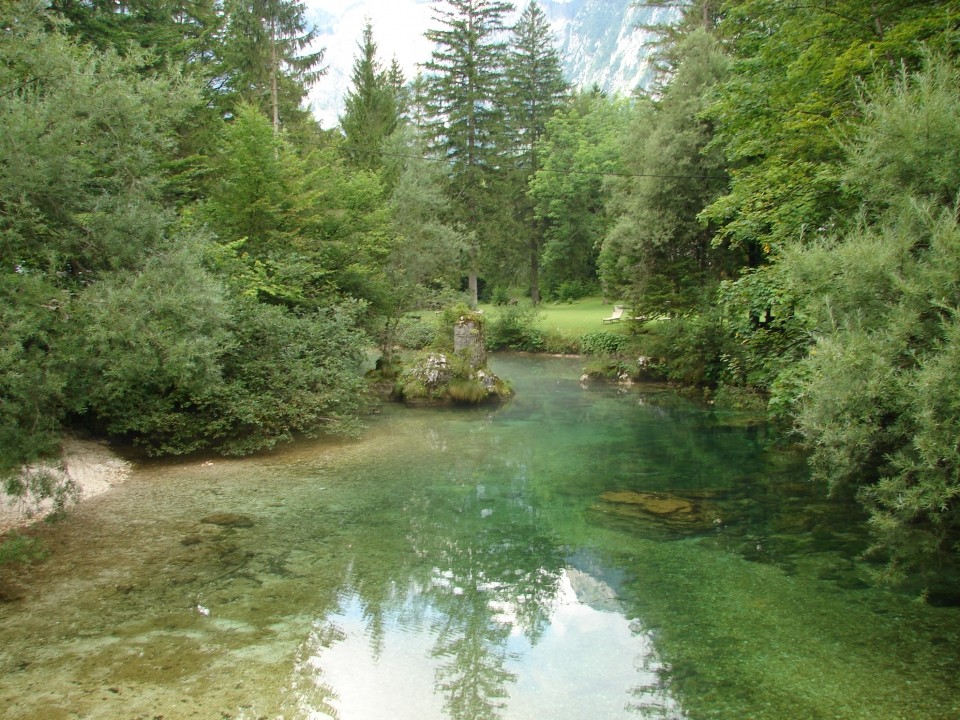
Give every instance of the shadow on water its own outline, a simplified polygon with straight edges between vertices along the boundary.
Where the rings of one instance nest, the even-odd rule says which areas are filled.
[[[803,458],[775,450],[768,430],[719,415],[660,388],[580,387],[576,360],[500,357],[494,370],[513,381],[517,397],[499,410],[415,410],[388,405],[360,440],[304,443],[251,459],[144,463],[131,481],[44,531],[53,557],[20,576],[21,600],[0,604],[0,700],[10,718],[145,717],[467,720],[753,718],[954,718],[960,716],[957,645],[960,635],[960,608],[923,606],[907,596],[871,587],[854,559],[867,543],[856,507],[829,501],[808,480]]]

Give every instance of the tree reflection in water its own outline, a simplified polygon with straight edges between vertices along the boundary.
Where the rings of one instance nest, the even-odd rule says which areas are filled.
[[[322,696],[305,717],[313,719],[342,717],[346,720],[442,720],[509,720],[516,717],[613,718],[639,717],[664,720],[683,717],[668,691],[667,670],[656,654],[650,634],[624,616],[616,591],[599,578],[609,575],[609,562],[597,557],[589,560],[557,534],[570,530],[539,511],[541,482],[550,469],[518,432],[492,432],[486,423],[472,426],[464,444],[457,428],[426,431],[406,445],[417,471],[391,492],[356,506],[356,517],[336,519],[347,531],[338,539],[350,556],[350,568],[340,583],[340,610],[322,620],[305,645],[299,672],[311,680],[299,683]],[[379,487],[367,475],[363,487]]]

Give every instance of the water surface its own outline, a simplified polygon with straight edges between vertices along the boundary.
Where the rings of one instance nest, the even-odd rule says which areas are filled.
[[[775,449],[767,429],[682,399],[661,388],[580,387],[577,361],[502,357],[495,369],[514,383],[518,397],[500,410],[412,410],[388,405],[358,440],[305,442],[253,459],[141,463],[128,483],[76,509],[66,521],[42,529],[53,554],[17,579],[22,599],[0,604],[0,707],[4,718],[257,718],[369,720],[700,719],[954,719],[960,716],[960,610],[919,604],[910,595],[874,588],[854,559],[868,544],[856,507],[829,500],[809,481],[802,457]],[[656,514],[630,505],[639,493],[685,511]],[[234,526],[210,522],[231,513]]]

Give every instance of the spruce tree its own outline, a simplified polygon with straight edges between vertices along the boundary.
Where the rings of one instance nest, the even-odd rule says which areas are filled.
[[[435,46],[430,60],[425,65],[427,80],[425,109],[435,151],[452,164],[451,191],[461,210],[461,220],[476,237],[469,252],[468,278],[471,303],[477,304],[479,258],[484,236],[484,220],[490,209],[490,184],[502,161],[502,137],[503,119],[500,90],[506,59],[504,16],[514,9],[511,4],[502,0],[438,0],[434,18],[439,27],[427,31],[426,36]]]
[[[359,46],[360,54],[355,60],[352,75],[352,88],[346,96],[344,114],[340,119],[340,124],[345,136],[345,149],[351,162],[361,168],[376,170],[382,165],[381,147],[384,139],[396,129],[398,121],[398,107],[397,84],[402,85],[402,75],[395,63],[390,72],[383,69],[376,56],[377,46],[374,41],[372,27],[369,20],[364,29],[362,41]]]
[[[307,26],[304,3],[295,0],[227,0],[225,7],[229,17],[223,52],[224,71],[227,77],[227,88],[241,99],[262,109],[271,119],[275,131],[291,119],[302,114],[300,104],[310,87],[325,71],[320,66],[323,59],[323,50],[307,52],[316,38],[316,30]]]
[[[539,278],[539,261],[543,239],[543,228],[534,215],[532,203],[524,190],[530,178],[538,169],[535,145],[544,134],[547,120],[562,106],[567,95],[568,86],[563,76],[558,53],[552,41],[550,25],[543,11],[536,2],[530,2],[514,27],[507,59],[505,93],[506,127],[512,150],[516,170],[515,179],[522,189],[512,195],[518,200],[517,210],[518,220],[525,231],[530,263],[530,297],[535,304],[540,301]]]

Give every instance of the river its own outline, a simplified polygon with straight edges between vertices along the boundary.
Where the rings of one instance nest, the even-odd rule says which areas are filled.
[[[382,720],[849,719],[955,720],[960,714],[960,608],[923,605],[912,594],[874,587],[858,557],[869,541],[857,506],[824,497],[824,490],[809,481],[803,457],[776,447],[768,428],[679,397],[664,387],[580,386],[578,360],[503,356],[494,359],[494,371],[513,382],[517,397],[501,408],[426,410],[387,405],[359,439],[303,441],[262,456],[235,460],[216,457],[138,463],[130,480],[39,531],[52,552],[17,578],[21,599],[0,604],[0,715],[5,718],[48,720],[71,718]]]

